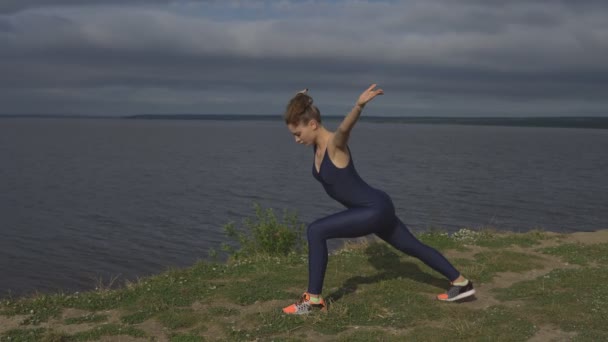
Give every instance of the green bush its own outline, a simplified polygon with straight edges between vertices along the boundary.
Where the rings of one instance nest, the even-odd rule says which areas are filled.
[[[299,253],[304,252],[307,247],[304,238],[305,225],[299,222],[295,213],[290,213],[284,209],[282,221],[278,219],[272,208],[264,209],[258,204],[254,202],[255,215],[254,219],[245,219],[243,223],[246,229],[237,229],[234,223],[229,223],[224,226],[224,230],[229,237],[237,242],[241,246],[238,250],[227,244],[222,244],[222,249],[227,252],[234,258],[257,256],[261,255],[274,256],[285,256],[291,253]]]

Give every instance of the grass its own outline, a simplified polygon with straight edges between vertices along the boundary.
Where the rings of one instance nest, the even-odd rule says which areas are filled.
[[[519,273],[536,269],[543,269],[542,259],[535,255],[531,255],[526,253],[506,250],[494,250],[475,254],[474,260],[462,259],[458,259],[454,260],[460,267],[467,276],[481,282],[490,282],[498,273],[509,272],[519,272]]]
[[[74,324],[95,323],[103,322],[107,321],[108,317],[108,315],[91,314],[87,314],[87,315],[79,317],[76,317],[65,319],[64,322],[67,325]]]
[[[0,341],[4,341],[37,342],[41,341],[46,342],[83,341],[93,341],[98,340],[104,336],[115,336],[122,335],[136,337],[145,337],[146,333],[139,329],[133,327],[116,324],[103,324],[86,331],[81,332],[71,335],[66,334],[43,328],[27,329],[14,329],[7,332],[0,337]]]
[[[581,326],[594,330],[601,330],[605,328],[605,320],[608,315],[608,292],[608,274],[601,269],[592,268],[584,269],[565,270],[561,269],[555,270],[542,277],[532,280],[518,283],[509,288],[496,290],[498,300],[523,300],[527,313],[536,316],[545,323],[557,324],[567,331],[575,331]]]
[[[606,263],[602,263],[608,253],[608,244],[603,243],[589,245],[577,244],[566,244],[550,248],[540,249],[545,253],[561,257],[565,261],[587,266],[583,268],[569,269],[556,269],[545,275],[528,281],[522,281],[508,288],[495,290],[498,300],[518,300],[524,303],[522,308],[539,323],[556,325],[565,331],[576,333],[576,340],[586,340],[591,341],[608,340],[608,331],[605,326],[608,315],[608,275]],[[598,266],[588,266],[592,261],[598,262]]]
[[[583,265],[589,265],[590,263],[603,264],[608,264],[608,243],[601,243],[588,246],[578,243],[568,243],[557,246],[541,249],[541,252],[547,254],[561,256],[566,261],[574,264]]]
[[[566,236],[539,232],[501,234],[491,230],[472,231],[468,229],[452,235],[436,231],[417,235],[421,240],[445,253],[453,264],[476,283],[478,293],[477,300],[463,303],[440,303],[433,298],[449,285],[442,276],[419,261],[405,255],[382,242],[350,244],[330,256],[325,279],[324,296],[331,306],[328,313],[315,312],[309,315],[296,317],[283,315],[279,309],[297,298],[307,284],[307,257],[302,254],[240,256],[224,264],[199,262],[189,268],[169,270],[156,276],[140,279],[113,290],[107,289],[71,294],[46,294],[0,301],[0,341],[88,341],[110,336],[129,336],[146,340],[197,341],[308,341],[312,340],[363,341],[433,341],[454,340],[477,341],[523,341],[549,330],[553,337],[586,341],[608,340],[605,321],[608,316],[608,242],[586,245],[571,243]],[[78,312],[76,317],[64,317],[68,312]],[[518,275],[505,281],[504,274]]]

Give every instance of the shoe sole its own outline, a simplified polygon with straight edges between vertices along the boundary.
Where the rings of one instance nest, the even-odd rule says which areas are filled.
[[[311,310],[307,311],[297,312],[290,314],[293,315],[307,315],[311,313],[313,311]]]
[[[473,289],[466,292],[459,294],[459,295],[452,298],[443,300],[439,299],[441,301],[445,301],[450,302],[458,300],[471,296],[475,294],[475,289]]]
[[[314,308],[310,310],[298,312],[288,313],[282,310],[283,314],[290,315],[306,315],[311,313],[316,310],[319,310],[320,312],[327,313],[327,307],[325,306],[321,308]]]

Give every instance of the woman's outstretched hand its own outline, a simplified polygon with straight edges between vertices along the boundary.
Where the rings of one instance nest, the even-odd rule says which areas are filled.
[[[372,84],[371,86],[362,93],[357,101],[357,105],[361,107],[362,107],[378,95],[383,95],[384,93],[382,89],[373,89],[376,88],[377,84]]]

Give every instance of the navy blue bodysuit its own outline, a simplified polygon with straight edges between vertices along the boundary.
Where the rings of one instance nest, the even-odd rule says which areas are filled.
[[[347,210],[316,220],[307,227],[307,235],[309,246],[309,279],[308,292],[314,294],[321,294],[328,256],[327,240],[334,238],[351,238],[374,234],[408,255],[414,256],[452,281],[459,277],[459,273],[449,262],[446,258],[433,248],[423,244],[411,234],[404,223],[395,215],[395,211],[391,198],[384,192],[369,185],[360,177],[355,168],[352,156],[349,149],[350,156],[348,165],[344,168],[339,168],[334,165],[326,150],[318,173],[313,159],[313,175],[323,186],[328,195],[345,206]]]

